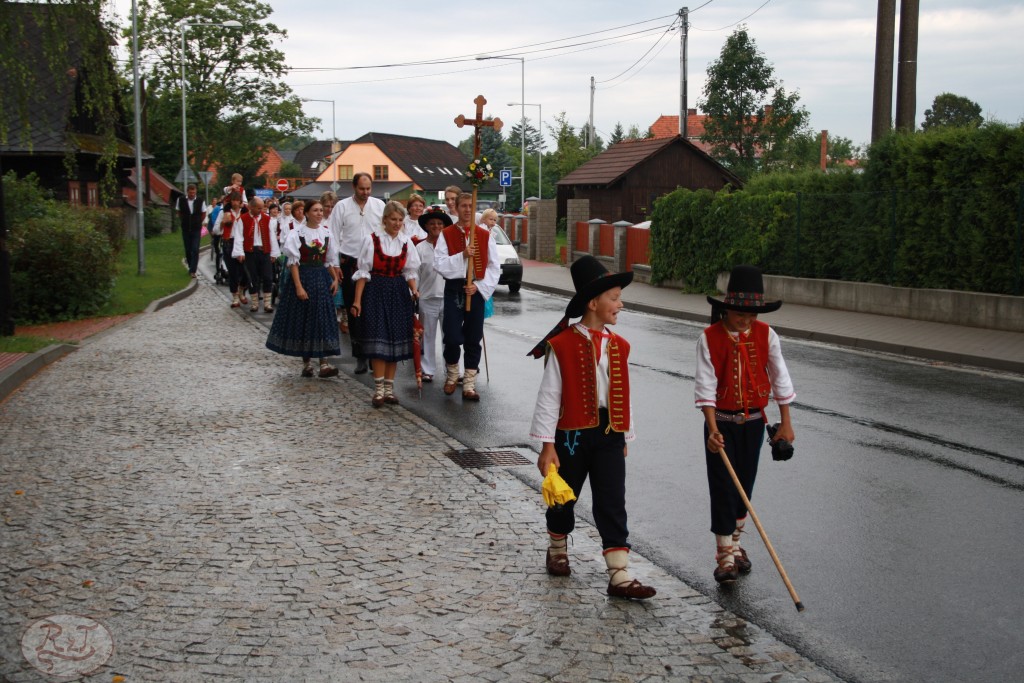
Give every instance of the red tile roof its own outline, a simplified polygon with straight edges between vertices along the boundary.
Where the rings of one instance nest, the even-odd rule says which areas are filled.
[[[650,126],[650,130],[655,138],[669,137],[679,135],[679,115],[662,115]],[[692,109],[688,111],[687,122],[687,139],[696,143],[704,133],[704,122],[708,115],[697,114],[696,110]]]

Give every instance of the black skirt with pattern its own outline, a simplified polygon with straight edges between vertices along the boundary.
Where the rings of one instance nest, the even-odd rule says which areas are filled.
[[[330,291],[332,279],[328,269],[322,266],[299,266],[299,280],[309,297],[304,301],[298,299],[289,269],[282,273],[281,293],[266,345],[268,349],[285,355],[306,358],[320,358],[340,355],[340,341],[333,296]]]
[[[414,307],[407,282],[402,276],[392,277],[373,275],[365,285],[362,297],[362,322],[363,336],[361,340],[363,353],[366,358],[375,358],[393,362],[412,358],[413,338],[413,323]]]

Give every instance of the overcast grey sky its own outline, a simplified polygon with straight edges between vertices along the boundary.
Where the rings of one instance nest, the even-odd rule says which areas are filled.
[[[436,3],[415,4],[393,0],[326,2],[322,0],[271,0],[274,21],[289,32],[281,47],[290,68],[330,67],[331,71],[291,71],[286,80],[298,96],[335,100],[337,137],[350,140],[371,130],[457,141],[466,137],[452,122],[456,114],[472,114],[472,98],[482,93],[489,101],[485,112],[501,117],[509,127],[519,119],[520,109],[506,104],[521,101],[521,65],[518,59],[352,70],[343,68],[491,54],[525,56],[525,101],[542,104],[545,130],[561,110],[577,128],[589,117],[591,75],[598,81],[594,106],[595,128],[606,139],[617,122],[646,128],[662,114],[678,114],[680,97],[680,32],[665,32],[682,5],[656,0],[507,0],[503,2],[447,3],[448,10],[413,10]],[[691,24],[688,47],[688,103],[691,108],[702,98],[706,69],[719,55],[725,40],[741,20],[787,90],[798,90],[816,131],[824,128],[859,145],[869,140],[877,1],[867,0],[713,0],[705,6],[703,0],[689,3]],[[1019,72],[1024,60],[1024,5],[1018,1],[921,0],[916,123],[938,93],[952,92],[979,102],[986,117],[1014,123],[1024,118],[1024,85]],[[331,104],[310,101],[306,112],[323,120],[319,138],[331,136]],[[526,116],[536,128],[537,107],[526,107]],[[118,10],[127,17],[131,2],[117,0]]]

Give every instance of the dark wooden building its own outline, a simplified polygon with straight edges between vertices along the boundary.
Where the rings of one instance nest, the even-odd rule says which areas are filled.
[[[652,211],[654,200],[678,188],[719,190],[727,186],[742,187],[741,180],[695,145],[677,135],[672,137],[624,141],[612,146],[557,182],[557,214],[559,218],[566,216],[567,199],[589,199],[591,216],[610,222],[623,220],[633,223],[645,221]]]
[[[85,105],[88,83],[103,69],[105,78],[114,79],[114,62],[109,50],[113,40],[101,30],[99,17],[91,17],[97,30],[84,30],[81,8],[54,3],[24,3],[4,2],[4,19],[24,68],[31,71],[32,88],[22,89],[12,73],[0,72],[0,116],[4,117],[5,136],[0,141],[0,163],[4,172],[13,171],[20,177],[35,172],[43,187],[52,190],[56,198],[73,204],[94,205],[102,203],[122,205],[121,189],[127,185],[127,170],[135,166],[132,132],[127,112],[114,95],[111,110],[98,111]],[[45,33],[61,31],[66,38],[68,48],[55,55],[47,53]],[[96,120],[100,115],[111,121],[112,135],[105,133]],[[105,179],[113,180],[104,198],[101,191]],[[106,174],[105,162],[112,164],[112,176]]]

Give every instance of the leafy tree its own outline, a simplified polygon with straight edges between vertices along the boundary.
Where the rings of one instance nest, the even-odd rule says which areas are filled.
[[[820,167],[820,131],[799,131],[787,140],[782,148],[777,150],[778,154],[774,169],[781,170],[789,170],[812,169]],[[863,151],[848,138],[837,136],[830,136],[827,141],[826,162],[827,167],[836,167],[846,160],[859,158],[863,156]]]
[[[984,122],[981,106],[968,98],[950,93],[942,93],[935,97],[931,108],[925,110],[922,129],[927,130],[940,127],[978,127]]]
[[[804,130],[808,116],[806,109],[799,105],[799,94],[787,92],[775,77],[773,68],[741,25],[726,41],[719,58],[708,67],[703,100],[697,104],[708,116],[702,141],[711,145],[711,155],[743,178],[748,178],[761,166],[770,166],[775,163],[787,140],[795,134]]]
[[[595,150],[585,146],[585,128],[578,131],[568,122],[566,113],[562,111],[555,118],[555,126],[551,129],[550,134],[556,145],[556,150],[545,158],[545,165],[550,167],[554,173],[556,179],[561,179],[597,154]]]
[[[302,176],[302,169],[294,162],[286,161],[282,163],[278,173],[279,177],[293,178]]]
[[[186,111],[191,165],[201,170],[215,164],[229,172],[242,172],[246,184],[251,184],[269,146],[283,137],[308,134],[319,120],[304,116],[299,98],[281,81],[285,73],[284,55],[272,45],[286,36],[286,32],[268,19],[272,11],[268,3],[250,0],[141,0],[139,7],[140,64],[148,84],[147,110],[150,138],[158,169],[174,178],[180,165],[181,149],[170,155],[171,141],[180,137],[181,61],[181,23],[186,20],[189,24],[218,23],[231,19],[242,23],[240,28],[187,26],[185,32]],[[273,97],[265,95],[266,83],[275,82]]]

